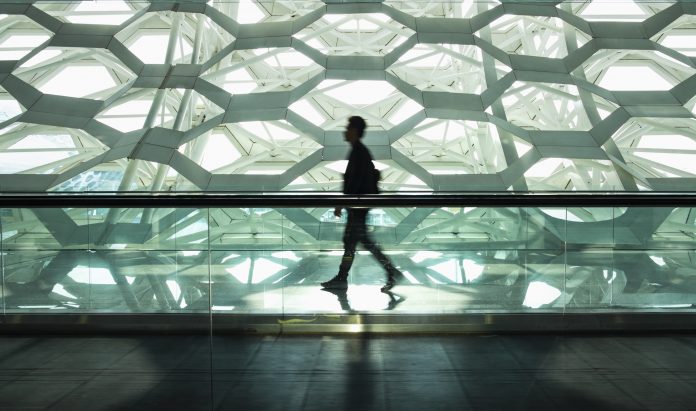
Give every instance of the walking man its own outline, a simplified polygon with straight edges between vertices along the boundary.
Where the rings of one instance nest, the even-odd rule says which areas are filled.
[[[378,261],[387,272],[387,280],[381,291],[386,292],[393,288],[402,275],[400,271],[394,267],[391,261],[367,233],[366,220],[369,209],[365,208],[349,208],[346,227],[343,238],[344,252],[338,274],[331,280],[321,283],[322,287],[328,289],[347,289],[347,278],[355,256],[357,243],[360,242]],[[375,169],[370,152],[361,141],[366,127],[366,121],[361,116],[351,116],[348,121],[344,135],[345,140],[351,144],[352,148],[344,176],[343,193],[352,195],[369,194],[377,194],[378,171]],[[341,207],[336,207],[333,214],[339,218],[342,214]]]

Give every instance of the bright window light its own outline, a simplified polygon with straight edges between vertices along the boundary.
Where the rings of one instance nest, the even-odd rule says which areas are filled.
[[[25,62],[20,66],[23,68],[33,67],[38,65],[53,58],[60,56],[63,52],[62,50],[54,49],[48,49],[41,51]]]
[[[283,296],[282,292],[278,291],[267,291],[263,293],[263,305],[264,309],[276,310],[281,308],[283,305]]]
[[[696,34],[668,34],[659,42],[666,47],[671,48],[685,55],[692,57],[696,57]]]
[[[193,223],[189,224],[183,228],[179,228],[176,233],[176,236],[181,238],[187,236],[194,234],[207,235],[208,229],[207,219],[200,219]],[[191,218],[190,214],[187,218]],[[190,240],[187,242],[195,242]]]
[[[579,15],[589,21],[600,21],[604,20],[621,21],[642,21],[647,17],[647,13],[631,0],[593,0],[590,4],[583,8]]]
[[[640,139],[637,145],[638,148],[655,149],[661,149],[670,148],[682,150],[696,150],[696,141],[694,138],[690,138],[686,136],[673,134],[648,134],[640,137]]]
[[[286,51],[275,54],[273,57],[272,56],[263,61],[270,66],[274,67],[293,68],[298,68],[310,66],[315,62],[303,54],[299,52],[293,51]]]
[[[442,253],[433,251],[418,251],[410,258],[414,263],[418,264],[427,259],[431,259],[438,258],[442,256]]]
[[[70,299],[77,299],[77,297],[66,290],[62,284],[55,284],[52,290],[53,293],[57,294]]]
[[[561,292],[560,290],[541,281],[534,281],[529,284],[525,298],[523,302],[523,306],[535,309],[547,304],[551,303],[561,296]]]
[[[337,172],[342,173],[344,173],[346,169],[348,161],[346,160],[339,160],[326,164],[325,167]]]
[[[74,97],[84,97],[110,88],[116,86],[116,83],[110,74],[107,68],[102,65],[81,65],[77,66],[68,66],[61,69],[46,83],[38,87],[41,92],[48,94],[60,95]]]
[[[242,122],[238,123],[238,126],[244,129],[256,137],[269,141],[288,141],[299,137],[299,134],[290,130],[278,126],[270,122],[253,121],[251,122]]]
[[[265,165],[264,168],[257,168],[246,171],[242,174],[249,175],[278,175],[282,174],[287,171],[286,167],[281,166],[269,165]]]
[[[20,104],[14,99],[10,99],[2,98],[0,101],[0,122],[4,121],[9,118],[10,118],[22,113],[22,108]]]
[[[403,121],[409,118],[423,109],[421,105],[412,100],[409,99],[404,101],[404,102],[392,115],[388,117],[389,122],[393,124],[398,124]]]
[[[65,18],[70,22],[80,24],[117,25],[121,24],[130,18],[135,12],[124,1],[116,0],[95,0],[90,1],[82,1],[74,8],[75,12]]]
[[[250,272],[251,264],[251,258],[247,258],[241,263],[237,264],[224,270],[229,273],[241,283],[247,285]]]
[[[42,166],[63,160],[78,154],[77,151],[62,151],[40,152],[18,152],[6,151],[0,153],[0,174],[8,174],[26,172],[34,168]],[[53,171],[52,169],[46,169],[43,173],[49,173]]]
[[[431,126],[420,129],[416,134],[435,143],[445,143],[465,136],[467,132],[467,129],[462,121],[450,120],[442,120],[434,123],[430,122]]]
[[[176,281],[172,280],[167,280],[166,283],[173,296],[174,300],[178,300],[181,295],[181,289],[179,285]]]
[[[207,143],[204,149],[203,157],[200,163],[202,167],[209,171],[213,171],[221,167],[228,165],[232,163],[241,157],[240,153],[230,140],[226,134],[221,132],[211,133],[207,140]]]
[[[367,18],[378,20],[382,22],[387,22],[391,19],[384,14],[378,13],[373,13],[369,14],[359,14],[349,19],[345,20],[346,15],[335,15],[329,14],[324,16],[323,19],[329,24],[334,24],[344,19],[344,22],[338,25],[337,30],[344,32],[353,32],[358,31],[365,32],[378,30],[381,27]]]
[[[433,68],[442,63],[441,62],[442,55],[428,45],[419,44],[409,50],[399,58],[399,63],[392,67],[395,67],[403,65],[410,68]]]
[[[255,91],[259,86],[256,80],[249,73],[246,68],[241,68],[226,74],[221,85],[224,89],[232,94],[246,94]]]
[[[27,54],[33,49],[41,44],[50,38],[50,36],[46,34],[35,34],[29,35],[25,34],[21,35],[17,34],[18,35],[13,34],[6,37],[0,41],[0,60],[19,60]]]
[[[220,262],[220,264],[224,264],[226,261],[240,257],[240,255],[238,254],[231,253],[224,257]]]
[[[48,135],[32,134],[34,135],[29,135],[9,147],[9,149],[33,149],[40,148],[44,149],[59,148],[75,148],[75,144],[72,137],[66,134],[56,135]]]
[[[424,182],[415,176],[411,175],[405,180],[403,184],[400,185],[397,191],[432,191]]]
[[[656,256],[649,256],[652,261],[656,264],[660,266],[664,266],[666,265],[664,259],[664,258]]]
[[[464,270],[465,278],[467,283],[472,283],[482,275],[484,269],[483,265],[479,264],[473,260],[468,259],[464,259],[462,263]]]
[[[326,118],[324,114],[322,114],[305,99],[301,99],[291,104],[288,108],[296,113],[306,120],[313,124],[318,126],[325,122]]]
[[[609,67],[599,81],[598,85],[609,90],[618,91],[632,91],[669,90],[674,86],[668,80],[664,78],[653,69],[646,66],[631,66],[622,64]]]
[[[250,0],[239,0],[236,21],[242,24],[247,24],[256,23],[262,21],[267,15],[259,8],[257,4]]]
[[[79,265],[69,272],[68,275],[71,279],[78,283],[96,285],[114,285],[116,284],[110,271],[105,268],[91,267]]]
[[[696,154],[667,153],[663,153],[641,152],[640,151],[633,153],[637,156],[673,168],[684,171],[691,174],[696,175]]]
[[[532,145],[525,142],[520,141],[516,139],[515,138],[514,143],[515,147],[519,157],[521,157],[529,151],[532,147]]]
[[[235,306],[226,306],[214,305],[210,308],[214,311],[231,311],[235,309]]]
[[[363,106],[370,105],[385,99],[395,92],[395,88],[390,84],[385,81],[361,80],[348,82],[344,81],[325,80],[316,88],[323,91],[326,95],[336,99],[343,103],[358,107]]]
[[[10,35],[1,41],[0,42],[0,49],[5,48],[34,48],[38,46],[49,38],[50,36],[46,34],[34,34],[32,35]]]
[[[461,271],[457,260],[453,259],[447,259],[449,260],[427,267],[430,269],[437,272],[441,275],[449,280],[454,283],[460,282],[461,276]]]
[[[103,112],[96,117],[97,120],[114,128],[123,132],[127,132],[143,128],[146,117],[150,109],[153,97],[127,101],[117,105]],[[154,120],[153,126],[161,126],[165,127],[170,126],[173,122],[175,114],[170,110],[170,106],[165,105],[164,116],[160,108]]]
[[[285,259],[291,260],[294,261],[300,261],[302,258],[298,256],[295,252],[291,251],[282,251],[278,252],[275,252],[271,254],[274,258]]]
[[[140,60],[147,64],[164,64],[169,41],[169,30],[162,30],[164,34],[144,34],[139,37],[129,46],[129,50],[133,52]],[[192,52],[192,47],[188,42],[179,38],[175,47],[174,56],[174,60],[179,60],[188,55]]]
[[[545,158],[538,162],[524,173],[524,177],[539,178],[548,177],[556,171],[560,167],[564,167],[566,164],[566,160],[559,158]]]
[[[269,260],[265,258],[260,258],[255,260],[252,281],[253,284],[258,284],[264,281],[287,267],[276,263]]]

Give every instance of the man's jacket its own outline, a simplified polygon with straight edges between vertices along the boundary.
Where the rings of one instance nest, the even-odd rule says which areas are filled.
[[[344,176],[343,193],[355,195],[364,194],[377,194],[375,176],[375,168],[372,162],[371,154],[365,145],[361,141],[357,141],[353,146],[348,158],[348,162]]]

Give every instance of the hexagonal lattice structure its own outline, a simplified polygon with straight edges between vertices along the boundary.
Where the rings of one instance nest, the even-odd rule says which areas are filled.
[[[203,74],[201,78],[206,80],[231,94],[241,94],[286,91],[294,89],[322,72],[323,68],[305,55],[291,48],[272,48],[262,49],[237,50],[226,56]]]
[[[12,74],[46,94],[103,100],[118,92],[127,83],[135,79],[136,75],[116,58],[109,50],[101,49],[48,47],[37,53],[18,67]]]
[[[439,119],[430,118],[425,120],[394,143],[393,147],[413,161],[426,169],[429,173],[437,175],[448,174],[493,174],[504,170],[506,166],[500,140],[495,126],[491,123],[471,121]]]
[[[372,80],[351,81],[339,80],[324,80],[313,90],[288,107],[314,124],[328,130],[332,130],[343,127],[347,117],[354,113],[360,113],[374,128],[384,130],[389,129],[423,108],[386,81]]]
[[[199,164],[208,171],[214,174],[280,175],[285,173],[295,165],[321,148],[320,144],[308,137],[284,120],[275,121],[253,121],[222,124],[211,131],[183,145],[179,150]]]
[[[37,3],[36,7],[48,14],[63,22],[78,24],[107,25],[120,25],[132,17],[148,3],[131,1],[115,0],[113,1],[98,2],[92,1],[56,2]]]
[[[457,93],[481,94],[483,90],[487,88],[486,75],[483,65],[482,50],[474,45],[443,44],[418,44],[401,56],[398,61],[391,65],[386,71],[422,90]],[[501,77],[510,72],[510,68],[497,61],[495,65],[497,78]]]
[[[25,16],[19,15],[5,15],[0,17],[0,26],[2,29],[0,32],[0,60],[19,60],[50,39],[52,33],[48,30]]]
[[[522,82],[515,82],[502,97],[502,103],[509,121],[516,125],[525,129],[536,130],[589,130],[592,126],[583,104],[580,99],[577,87],[573,85],[562,84]]]
[[[324,6],[323,2],[316,0],[284,1],[243,1],[234,2],[220,1],[211,2],[213,7],[241,24],[252,24],[270,22],[275,22],[294,21],[304,16],[320,9]]]
[[[372,56],[385,55],[401,44],[414,33],[411,29],[395,21],[385,14],[381,13],[368,13],[364,14],[327,14],[295,35],[310,47],[318,50],[326,55],[339,56],[359,55]]]
[[[169,11],[157,11],[143,14],[140,18],[117,33],[114,38],[124,44],[138,59],[147,64],[167,64],[188,63],[195,64],[204,62],[221,50],[228,46],[234,39],[233,35],[221,27],[207,16],[199,13],[189,13]]]
[[[26,174],[62,174],[79,165],[94,159],[105,153],[108,148],[96,138],[81,130],[24,123],[15,123],[11,130],[3,129],[3,139],[1,144],[2,152],[0,152],[0,173],[5,174],[19,173]]]
[[[485,30],[490,30],[491,40],[494,45],[509,54],[554,58],[565,58],[568,54],[568,42],[572,35],[574,48],[580,47],[589,41],[589,36],[566,22],[556,17],[543,17],[520,15],[505,15],[492,22],[490,26],[486,26]]]
[[[683,189],[693,177],[687,168],[668,171],[650,147],[634,147],[627,143],[634,134],[694,119],[696,100],[696,66],[692,39],[696,37],[695,9],[689,2],[587,2],[390,2],[246,1],[235,2],[42,2],[19,7],[0,6],[0,118],[2,147],[13,154],[12,137],[27,124],[88,135],[103,152],[89,159],[79,150],[62,150],[75,160],[67,167],[44,167],[46,178],[27,181],[15,177],[13,168],[0,175],[0,187],[31,190],[104,189],[289,190],[338,190],[347,148],[341,134],[347,116],[358,114],[368,119],[366,142],[383,172],[383,190],[536,189],[605,189],[626,190]],[[686,148],[690,133],[666,141],[669,150],[691,154]],[[48,145],[36,151],[55,152]]]
[[[606,89],[614,91],[645,90],[667,90],[696,74],[696,69],[688,64],[677,60],[658,51],[648,50],[600,50],[583,63],[582,68],[588,80]]]

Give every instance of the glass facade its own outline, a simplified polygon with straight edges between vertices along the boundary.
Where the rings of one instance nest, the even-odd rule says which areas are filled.
[[[111,1],[51,1],[0,5],[0,191],[334,191],[340,188],[348,148],[341,135],[347,116],[357,114],[368,120],[366,141],[382,171],[382,191],[556,190],[651,191],[692,190],[694,181],[696,78],[696,7],[692,1],[615,0],[526,2],[489,0],[352,2],[224,0],[175,2]]]
[[[35,313],[193,313],[270,315],[286,320],[305,315],[353,313],[450,314],[475,313],[631,311],[693,308],[693,265],[696,228],[692,208],[642,207],[615,208],[459,207],[419,208],[421,207],[372,209],[368,220],[371,233],[404,274],[404,281],[387,294],[379,291],[387,276],[366,251],[359,251],[349,279],[348,293],[324,292],[318,284],[336,274],[342,254],[343,221],[325,218],[326,208],[125,208],[121,209],[85,208],[2,208],[2,262],[3,310],[6,314]]]

